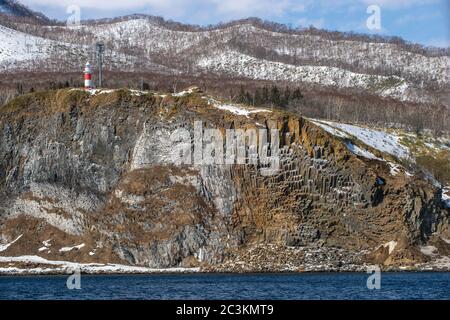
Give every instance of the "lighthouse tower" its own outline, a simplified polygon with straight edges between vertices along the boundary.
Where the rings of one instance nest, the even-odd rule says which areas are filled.
[[[86,90],[92,89],[93,88],[92,81],[92,70],[91,66],[89,62],[87,62],[85,66],[84,73],[84,78],[85,84],[84,86]]]

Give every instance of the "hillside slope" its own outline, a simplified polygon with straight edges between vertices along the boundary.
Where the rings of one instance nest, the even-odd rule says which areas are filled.
[[[48,18],[43,15],[43,14],[35,12],[31,10],[17,1],[13,0],[0,0],[0,14],[8,15],[9,16],[22,18],[26,18],[31,19],[28,21],[43,22],[48,22]]]
[[[32,35],[2,26],[0,24],[0,40],[2,44],[0,48],[0,72],[35,71],[43,70],[46,72],[67,71],[80,71],[82,66],[89,60],[94,61],[94,54],[92,47],[63,40],[59,41]],[[118,52],[109,52],[106,57],[110,69],[118,71],[136,71],[138,65],[148,71],[155,72],[162,74],[170,74],[174,75],[179,74],[179,71],[153,62],[149,59],[142,60],[135,56],[117,53]]]
[[[367,40],[333,38],[326,31],[321,35],[306,31],[294,33],[272,31],[257,23],[245,20],[209,29],[191,29],[187,26],[173,28],[155,19],[138,16],[116,21],[94,22],[77,27],[70,27],[58,25],[33,25],[13,22],[0,31],[0,41],[10,43],[9,38],[14,38],[14,49],[8,48],[0,52],[0,70],[11,72],[18,70],[35,71],[39,69],[64,72],[80,70],[84,59],[95,61],[95,43],[102,40],[107,47],[105,61],[109,71],[140,71],[159,72],[155,65],[161,65],[174,74],[197,76],[212,74],[228,78],[243,78],[255,80],[283,81],[294,84],[307,84],[342,90],[358,90],[403,101],[435,103],[448,93],[449,69],[449,56],[444,53],[434,54],[412,50],[413,46]],[[26,36],[14,32],[11,28],[24,32]],[[41,52],[53,53],[45,56]],[[449,103],[444,98],[442,103]]]
[[[333,271],[363,270],[367,264],[379,264],[386,268],[449,269],[449,210],[442,201],[442,190],[429,182],[426,176],[399,168],[392,170],[392,165],[401,165],[398,159],[355,140],[331,134],[320,125],[301,117],[275,110],[257,109],[220,101],[194,89],[171,95],[127,90],[92,90],[67,89],[20,96],[0,109],[0,273],[32,273],[61,272],[79,266],[84,272],[144,272],[189,270],[194,271]],[[260,155],[256,164],[247,145],[246,152],[247,164],[179,164],[168,161],[181,150],[195,152],[182,136],[187,131],[191,140],[199,123],[205,128],[217,128],[224,139],[227,129],[279,129],[278,139],[261,135],[279,142],[279,170],[267,175]]]

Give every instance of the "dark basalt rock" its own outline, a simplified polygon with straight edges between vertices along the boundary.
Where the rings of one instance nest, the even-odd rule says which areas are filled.
[[[361,252],[370,253],[389,241],[402,243],[401,250],[415,252],[398,258],[401,264],[423,262],[416,250],[431,238],[448,233],[448,212],[439,201],[438,190],[421,177],[391,176],[387,167],[357,157],[348,151],[344,143],[303,118],[277,111],[240,116],[210,106],[200,93],[194,92],[186,97],[162,97],[151,94],[137,96],[125,90],[91,96],[81,91],[61,90],[36,94],[14,101],[0,109],[0,242],[5,243],[25,233],[34,241],[26,243],[20,240],[0,255],[36,255],[43,240],[53,239],[53,250],[41,254],[48,259],[88,262],[117,262],[158,268],[180,266],[202,266],[207,270],[225,271],[225,265],[234,270],[238,261],[243,261],[248,271],[291,269],[315,270],[313,264],[321,265],[315,269],[355,270],[372,261],[382,263],[390,257],[384,253],[362,256]],[[207,128],[256,128],[256,123],[266,123],[267,127],[280,130],[280,170],[273,176],[261,176],[257,166],[248,165],[208,166],[166,164],[171,150],[170,133],[181,127],[193,133],[194,120],[201,120]],[[289,255],[284,262],[276,260],[276,249],[262,255],[266,261],[261,268],[261,248],[271,245]],[[66,255],[58,252],[58,248],[86,242],[84,248]],[[309,251],[322,248],[313,254],[314,258],[305,258],[302,248]],[[393,254],[388,264],[396,265]],[[38,224],[43,232],[29,226]]]

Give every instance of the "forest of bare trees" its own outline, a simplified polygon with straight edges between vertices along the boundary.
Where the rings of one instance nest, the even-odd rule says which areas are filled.
[[[438,48],[409,42],[399,37],[373,34],[362,34],[351,32],[330,31],[316,28],[312,26],[295,26],[268,21],[254,17],[226,22],[220,22],[216,24],[205,26],[186,24],[162,18],[164,17],[138,14],[119,17],[91,20],[84,20],[82,25],[101,25],[142,18],[174,31],[197,32],[220,30],[244,24],[249,24],[268,31],[287,34],[288,35],[306,35],[319,36],[324,39],[333,40],[342,40],[363,42],[396,44],[404,50],[428,56],[437,56],[450,55],[450,48]],[[48,36],[45,29],[39,27],[45,25],[55,27],[51,29],[53,33],[58,27],[64,27],[67,22],[48,19],[38,12],[33,12],[35,16],[13,17],[0,13],[0,23],[11,28],[30,33],[39,36]]]
[[[198,86],[203,91],[233,103],[241,103],[261,107],[276,108],[314,118],[388,127],[400,127],[420,133],[425,129],[431,130],[435,135],[449,134],[450,122],[450,110],[446,107],[441,105],[408,103],[380,97],[362,92],[346,92],[307,86],[291,86],[287,83],[274,84],[268,81],[253,81],[246,79],[232,79],[209,77],[179,77],[168,75],[141,73],[118,73],[106,72],[105,79],[107,88],[131,88],[141,90],[168,92],[180,91],[192,85]],[[79,73],[62,74],[54,73],[48,74],[29,73],[5,75],[0,82],[0,106],[19,95],[42,90],[51,90],[70,87],[83,87],[82,78]],[[29,79],[23,82],[19,79]],[[97,79],[94,73],[94,81]]]

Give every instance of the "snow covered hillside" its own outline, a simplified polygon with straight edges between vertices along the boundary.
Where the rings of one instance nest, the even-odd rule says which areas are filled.
[[[347,138],[355,138],[367,145],[382,152],[387,153],[399,159],[409,159],[411,156],[409,150],[400,143],[400,137],[397,135],[383,131],[352,125],[335,122],[319,120],[312,121],[317,124],[325,130],[330,133],[337,136]]]
[[[25,71],[35,71],[39,70],[54,71],[76,71],[81,70],[86,61],[95,61],[95,52],[92,46],[74,43],[53,40],[35,36],[5,27],[0,25],[0,68],[0,72]],[[150,59],[141,59],[135,56],[114,51],[107,51],[105,58],[109,69],[114,70],[133,71],[139,63],[148,70],[164,73],[177,74],[178,71],[152,62]]]
[[[382,76],[362,74],[355,73],[339,68],[323,66],[296,66],[278,62],[274,62],[255,58],[250,56],[233,51],[224,51],[222,52],[216,52],[210,56],[203,58],[198,61],[198,65],[202,68],[218,73],[255,79],[281,81],[303,82],[335,87],[342,88],[358,88],[370,90],[375,89],[377,93],[381,95],[386,94],[386,90],[389,90],[389,96],[397,98],[401,100],[407,100],[406,90],[408,86],[402,78],[390,78]],[[393,84],[388,83],[393,80]]]
[[[114,46],[118,48],[124,43],[134,46],[143,47],[149,53],[166,53],[175,52],[180,53],[186,50],[196,50],[197,45],[203,45],[207,50],[212,43],[223,51],[224,47],[231,49],[229,44],[230,40],[244,41],[249,48],[263,48],[280,55],[292,57],[299,61],[306,60],[316,61],[320,65],[342,64],[348,66],[357,65],[365,71],[380,69],[389,69],[391,73],[397,73],[406,78],[416,78],[425,81],[433,81],[442,86],[448,83],[449,77],[449,57],[430,57],[406,51],[397,45],[389,43],[368,43],[346,40],[331,40],[319,36],[307,35],[290,35],[278,32],[273,32],[259,28],[247,23],[240,24],[221,29],[216,29],[205,31],[174,31],[149,19],[139,18],[130,20],[113,23],[88,26],[83,26],[83,31],[91,33],[100,40],[108,41]],[[215,53],[211,52],[201,52],[214,58]]]
[[[33,36],[7,28],[0,25],[0,40],[1,44],[0,51],[0,67],[5,68],[12,68],[27,60],[39,60],[49,58],[52,48],[57,44],[53,41],[42,38]]]
[[[400,44],[346,39],[334,39],[325,33],[321,36],[317,34],[276,32],[247,21],[208,29],[193,29],[182,25],[175,28],[151,18],[136,17],[112,22],[91,23],[77,28],[60,25],[35,26],[17,25],[17,29],[33,33],[33,35],[13,30],[0,25],[0,70],[26,70],[35,71],[45,61],[45,66],[58,71],[79,70],[86,59],[95,61],[94,44],[98,41],[104,41],[106,48],[105,57],[107,68],[113,70],[162,72],[172,74],[198,75],[212,72],[217,76],[242,77],[258,80],[284,81],[347,89],[365,90],[380,96],[407,101],[429,102],[434,100],[434,91],[445,91],[449,80],[449,57],[445,55],[426,55]]]

